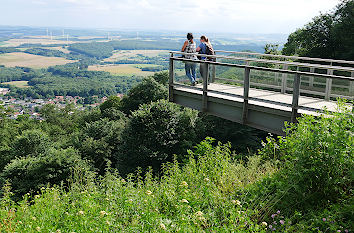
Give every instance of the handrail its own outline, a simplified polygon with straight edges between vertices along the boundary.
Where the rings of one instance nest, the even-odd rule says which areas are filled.
[[[281,65],[289,65],[302,67],[313,68],[325,69],[336,70],[341,71],[354,72],[354,68],[338,66],[334,66],[322,65],[308,63],[292,62],[285,61],[267,60],[263,59],[247,58],[239,57],[241,58],[235,57],[226,56],[214,55],[210,55],[194,53],[174,52],[170,52],[171,54],[188,55],[194,55],[200,57],[215,58],[219,58],[232,60],[243,61],[249,61],[265,63],[269,63]]]
[[[256,53],[250,52],[241,52],[229,51],[219,50],[215,50],[215,52],[225,53],[236,54],[257,55],[255,56],[270,57],[285,58],[301,60],[318,61],[334,63],[350,64],[354,64],[354,61],[342,60],[329,59],[317,58],[306,57],[296,56],[279,55],[271,54]]]
[[[244,68],[248,67],[255,70],[268,71],[291,74],[299,74],[308,76],[312,76],[326,78],[340,79],[345,80],[354,81],[354,77],[341,76],[328,74],[324,74],[314,73],[294,70],[290,70],[271,68],[254,66],[238,64],[228,63],[216,62],[205,60],[195,60],[183,58],[175,57],[173,57],[169,58],[173,60],[186,61],[196,63],[205,63],[215,65],[226,66],[233,67]],[[212,57],[213,58],[217,58],[217,56],[209,55],[205,55],[203,54],[202,56]],[[190,53],[187,54],[190,55]],[[197,55],[200,56],[200,54]]]

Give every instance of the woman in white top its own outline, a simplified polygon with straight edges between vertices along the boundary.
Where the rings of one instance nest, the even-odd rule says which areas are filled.
[[[196,63],[190,62],[185,62],[185,69],[187,77],[190,79],[192,85],[195,86],[197,82],[196,81]],[[192,33],[188,33],[187,35],[187,39],[184,43],[183,47],[182,47],[181,51],[187,53],[191,53],[195,54],[196,52],[196,44],[193,40],[193,35]],[[185,55],[185,57],[186,59],[197,60],[197,56],[195,55]]]

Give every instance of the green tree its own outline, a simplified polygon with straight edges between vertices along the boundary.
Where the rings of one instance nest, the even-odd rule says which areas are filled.
[[[340,4],[335,9],[333,12],[322,14],[316,17],[302,28],[289,35],[287,43],[284,46],[282,53],[286,55],[296,55],[314,57],[339,59],[354,60],[354,49],[353,45],[354,37],[354,0],[342,0]]]
[[[151,77],[149,77],[144,79],[141,83],[134,87],[129,91],[128,95],[124,97],[121,101],[121,110],[126,114],[130,115],[131,112],[137,110],[141,104],[148,104],[152,102],[157,101],[161,99],[167,99],[168,94],[167,89],[166,87],[156,81]]]
[[[168,161],[172,161],[174,154],[181,155],[196,142],[196,131],[197,111],[182,107],[164,100],[142,105],[139,110],[133,112],[131,117],[124,131],[122,136],[124,140],[117,156],[117,166],[122,173],[125,174],[132,172],[138,167],[146,168],[150,165],[155,171],[159,171],[161,164]],[[177,157],[181,160],[183,157]]]
[[[160,71],[162,72],[158,72],[154,73],[153,77],[155,80],[156,81],[161,84],[165,86],[165,84],[166,86],[169,80],[169,73],[166,71]]]

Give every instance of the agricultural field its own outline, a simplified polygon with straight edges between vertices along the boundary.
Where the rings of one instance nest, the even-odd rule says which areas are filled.
[[[141,76],[149,76],[154,74],[154,72],[144,71],[137,67],[139,67],[143,68],[141,64],[120,64],[118,65],[99,65],[89,66],[88,69],[90,71],[105,71],[115,75],[122,76],[134,76],[132,75]],[[149,65],[147,66],[151,67],[155,65]]]
[[[64,48],[59,46],[57,47],[47,47],[44,49],[57,50],[58,50],[64,53],[68,54],[71,52],[66,48]]]
[[[39,68],[46,68],[50,66],[59,65],[63,65],[69,63],[76,62],[72,60],[68,60],[64,58],[56,57],[47,57],[30,54],[18,52],[14,52],[16,53],[12,53],[0,55],[0,65],[4,65],[7,67],[14,67],[18,66],[22,67]]]
[[[121,50],[114,52],[113,56],[112,56],[103,60],[107,62],[112,62],[120,60],[135,60],[140,54],[140,56],[151,57],[155,57],[160,55],[164,55],[168,56],[168,51],[166,50]]]
[[[56,40],[55,38],[52,40],[49,38],[45,36],[41,37],[15,39],[11,39],[7,41],[3,42],[5,43],[1,45],[0,46],[13,47],[17,47],[23,44],[40,44],[44,45],[57,44],[65,44],[69,43],[70,44],[75,43],[77,42],[62,40]]]
[[[14,81],[10,82],[6,82],[1,84],[16,86],[14,87],[21,88],[27,88],[29,87],[28,82],[29,81]]]

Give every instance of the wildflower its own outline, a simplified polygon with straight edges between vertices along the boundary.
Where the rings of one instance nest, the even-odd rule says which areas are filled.
[[[122,179],[121,181],[122,183],[126,183],[125,179]]]
[[[34,198],[36,199],[40,198],[40,195],[35,195]]]
[[[209,182],[211,180],[208,178],[204,178],[204,181]]]
[[[277,225],[277,222],[275,221],[272,223],[275,225]]]
[[[84,211],[80,210],[78,213],[78,215],[84,215]]]
[[[277,214],[273,214],[270,216],[274,219],[276,215]]]
[[[184,190],[185,194],[186,193],[190,192],[188,190]]]
[[[326,221],[326,218],[321,219],[324,221]]]
[[[203,216],[203,213],[201,211],[197,211],[196,214],[198,216]]]
[[[161,229],[166,230],[166,227],[162,222],[159,226]]]
[[[280,214],[280,210],[279,211],[278,209],[277,214]]]
[[[100,211],[101,218],[102,217],[105,215],[106,215],[108,214],[104,211]]]
[[[61,233],[61,230],[59,229],[56,230],[57,233]]]
[[[107,219],[106,223],[107,225],[111,225],[111,224]]]
[[[262,222],[262,225],[266,227],[267,226],[267,222]]]
[[[133,202],[133,199],[128,199],[130,200],[126,200],[129,202]]]
[[[32,221],[33,219],[35,222],[36,218],[37,217],[32,217]]]
[[[189,201],[185,199],[183,199],[179,202],[185,203],[189,203]]]
[[[22,221],[17,222],[20,224],[22,224]]]
[[[282,225],[285,223],[284,220],[280,220],[279,223]]]
[[[350,231],[347,229],[345,229],[345,232],[348,233]]]
[[[341,232],[341,230],[337,230],[337,232]]]
[[[188,183],[185,181],[184,181],[180,183],[182,184],[180,185],[187,187],[188,187]]]
[[[269,228],[272,229],[272,225],[269,225]]]
[[[231,202],[234,204],[240,205],[241,207],[241,202],[238,200],[232,200]]]
[[[144,201],[146,204],[148,202],[145,198]]]
[[[41,232],[41,228],[39,227],[40,226],[36,227],[36,230],[39,232]]]
[[[147,195],[151,195],[152,193],[152,191],[148,190],[146,192]]]

